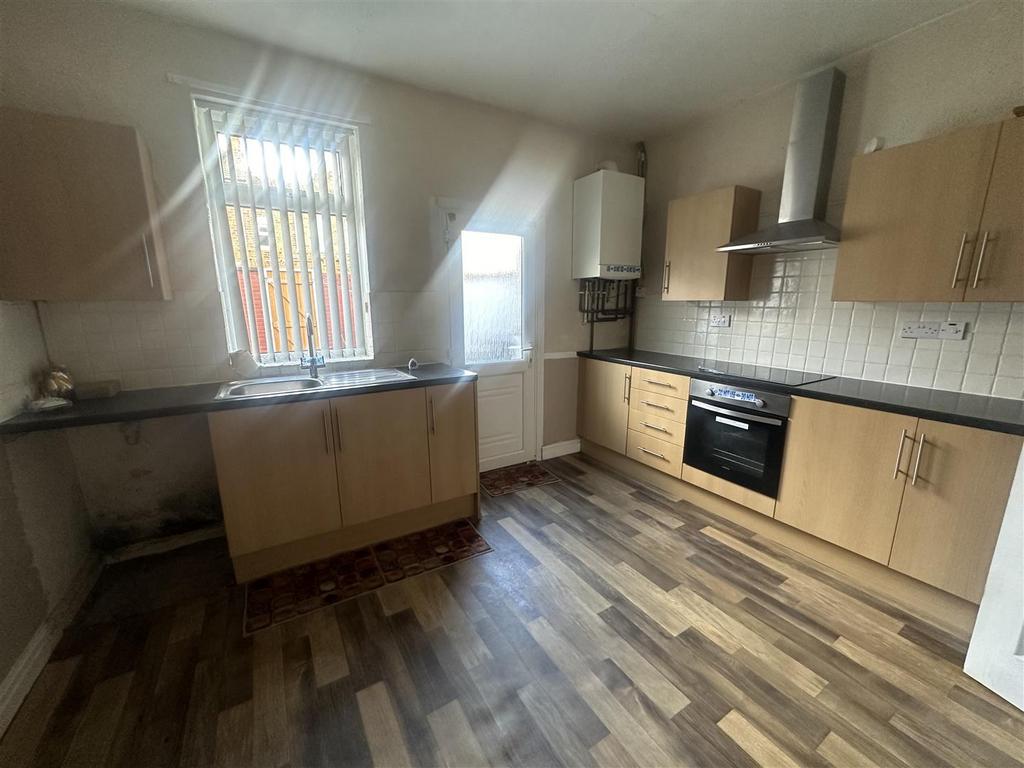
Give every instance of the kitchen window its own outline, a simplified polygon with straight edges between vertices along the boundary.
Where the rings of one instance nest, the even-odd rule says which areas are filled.
[[[307,314],[311,319],[316,352],[329,361],[369,359],[373,357],[357,127],[298,116],[283,112],[196,98],[195,109],[227,336],[232,352],[247,350],[259,366],[299,363],[306,351]]]

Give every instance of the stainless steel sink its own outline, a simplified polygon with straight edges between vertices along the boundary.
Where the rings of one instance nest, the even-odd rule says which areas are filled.
[[[260,397],[268,397],[314,391],[337,390],[412,379],[416,377],[395,369],[367,369],[334,373],[317,378],[302,375],[259,378],[225,383],[220,388],[214,399],[238,399]]]
[[[323,380],[326,388],[336,389],[341,388],[349,388],[412,379],[416,378],[409,374],[393,368],[386,369],[369,369],[341,372],[324,375]]]
[[[268,396],[290,394],[311,390],[324,389],[324,381],[306,376],[282,376],[230,382],[222,385],[215,399],[237,399],[249,397]]]

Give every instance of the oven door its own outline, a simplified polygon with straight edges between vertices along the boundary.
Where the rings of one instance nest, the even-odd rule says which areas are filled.
[[[722,406],[691,397],[688,405],[684,449],[684,463],[713,475],[773,498],[777,497],[787,420],[777,417],[751,413]]]

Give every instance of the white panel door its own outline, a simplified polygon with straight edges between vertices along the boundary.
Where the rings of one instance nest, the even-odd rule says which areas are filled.
[[[452,364],[478,372],[478,408],[480,467],[482,471],[532,460],[537,457],[536,373],[533,352],[537,329],[535,249],[530,231],[510,223],[468,214],[465,209],[441,209],[452,309]]]

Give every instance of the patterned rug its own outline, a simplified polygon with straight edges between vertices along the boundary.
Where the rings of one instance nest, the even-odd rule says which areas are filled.
[[[559,482],[559,478],[540,465],[532,461],[525,463],[483,472],[480,476],[480,484],[491,497],[513,493],[528,487],[544,485]]]
[[[340,554],[309,564],[294,567],[247,583],[243,629],[245,636],[418,574],[434,570],[493,550],[468,520],[457,520],[437,527]]]

